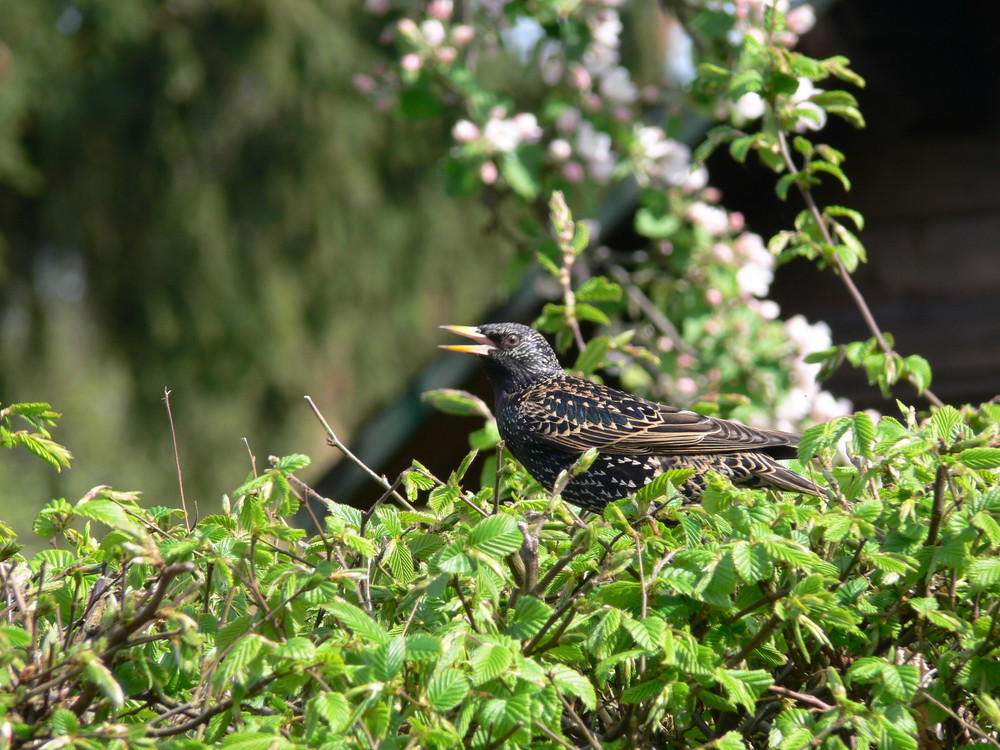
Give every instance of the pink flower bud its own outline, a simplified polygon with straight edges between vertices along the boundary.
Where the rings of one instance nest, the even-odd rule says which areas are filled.
[[[457,47],[463,47],[473,40],[475,36],[475,31],[473,27],[465,24],[461,24],[452,28],[451,33],[451,42]]]
[[[355,88],[359,93],[366,95],[371,94],[376,87],[376,82],[371,76],[359,73],[353,76],[352,81]]]
[[[471,142],[479,138],[480,134],[479,128],[471,121],[462,119],[456,122],[452,129],[452,135],[455,140],[460,143],[466,143]]]
[[[397,30],[403,37],[411,38],[418,33],[418,28],[416,22],[410,18],[402,18],[397,24]]]
[[[389,0],[366,0],[364,7],[366,11],[375,15],[385,15],[391,8]]]
[[[435,51],[435,58],[443,64],[448,65],[454,63],[457,58],[458,52],[454,47],[444,46]]]
[[[789,11],[785,17],[786,24],[789,30],[795,34],[802,35],[806,33],[812,29],[816,22],[816,13],[812,6],[807,4],[799,6]]]
[[[685,369],[691,368],[694,364],[694,360],[692,356],[686,353],[680,353],[677,357],[677,363],[678,367]]]
[[[723,294],[719,289],[711,288],[705,292],[706,299],[712,307],[719,306],[723,300]]]
[[[682,377],[677,379],[675,384],[678,391],[682,394],[688,396],[694,396],[697,392],[697,384],[691,377]]]
[[[480,178],[484,184],[491,185],[495,183],[499,175],[497,167],[491,160],[482,164],[480,168]]]
[[[404,55],[400,63],[404,71],[415,72],[421,69],[423,62],[419,55],[415,53],[409,53]]]
[[[573,65],[570,71],[571,81],[576,88],[582,90],[589,89],[592,85],[592,79],[590,74],[582,65]]]
[[[578,162],[572,161],[564,164],[562,171],[563,177],[568,181],[572,183],[578,183],[584,179],[584,167]]]
[[[446,21],[451,17],[453,10],[453,0],[432,0],[428,7],[428,15],[432,18],[442,21]]]
[[[548,152],[550,157],[554,160],[559,162],[566,161],[572,155],[572,148],[569,142],[562,138],[554,139],[549,145]]]

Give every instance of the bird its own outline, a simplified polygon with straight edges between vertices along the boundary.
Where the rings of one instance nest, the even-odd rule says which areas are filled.
[[[789,432],[757,428],[658,403],[567,373],[544,336],[526,325],[507,322],[470,326],[448,325],[440,327],[476,343],[439,346],[444,349],[473,355],[481,361],[494,390],[494,413],[501,438],[511,453],[543,487],[551,492],[561,472],[570,469],[588,449],[597,449],[597,457],[587,470],[572,477],[561,491],[562,498],[583,509],[600,513],[608,503],[633,494],[667,469],[694,469],[694,474],[677,486],[686,503],[699,501],[707,485],[709,471],[728,477],[734,484],[821,496],[821,487],[779,464],[776,459],[795,457],[799,436]]]

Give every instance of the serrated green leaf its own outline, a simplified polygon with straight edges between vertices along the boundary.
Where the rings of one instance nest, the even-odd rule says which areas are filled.
[[[622,287],[614,281],[602,276],[595,276],[586,280],[575,293],[576,301],[581,302],[620,302],[624,295]]]
[[[665,681],[659,678],[655,678],[632,686],[623,691],[620,697],[620,702],[624,704],[633,704],[640,703],[651,700],[660,695],[666,685]]]
[[[324,603],[319,606],[329,612],[358,636],[363,639],[375,644],[381,645],[388,642],[389,636],[383,628],[368,614],[356,606],[346,601],[333,601]]]
[[[523,541],[523,536],[513,517],[503,514],[498,514],[484,519],[477,524],[468,535],[467,543],[470,550],[475,550],[495,558],[499,558],[519,549]]]
[[[345,696],[340,693],[322,691],[309,700],[310,708],[329,725],[330,731],[336,734],[342,732],[349,726],[352,712],[351,705]]]
[[[371,654],[373,673],[376,680],[383,682],[389,681],[398,674],[403,665],[406,653],[406,637],[399,635],[378,646]]]
[[[382,533],[391,537],[397,537],[401,535],[403,529],[398,510],[394,506],[382,505],[377,508],[376,513],[382,527]]]
[[[887,664],[882,671],[882,682],[893,697],[898,700],[907,703],[913,699],[919,687],[920,679],[920,671],[916,665],[903,665]]]
[[[550,677],[557,688],[561,691],[578,697],[588,709],[592,710],[596,709],[596,694],[592,685],[589,680],[578,672],[565,665],[557,664],[551,666],[549,670]]]
[[[919,395],[922,395],[931,384],[932,380],[932,370],[928,361],[920,355],[909,355],[903,359],[902,365],[905,372],[909,375],[911,380],[916,387]]]
[[[398,583],[407,584],[415,578],[415,569],[412,555],[406,544],[400,538],[390,542],[386,550],[385,558],[393,577]]]
[[[442,650],[441,642],[439,638],[429,633],[416,633],[407,637],[406,644],[406,661],[423,662],[430,661],[438,657]]]
[[[767,575],[769,563],[766,551],[758,545],[740,541],[735,544],[732,549],[733,562],[737,573],[746,583],[754,583],[760,581]]]
[[[302,454],[293,454],[276,459],[273,465],[276,470],[286,473],[291,473],[305,468],[310,465],[311,461],[309,456]]]
[[[313,643],[309,639],[302,637],[292,637],[280,643],[273,653],[276,658],[294,660],[304,662],[312,662],[316,657],[316,649]]]
[[[434,711],[445,712],[463,702],[470,688],[467,679],[459,670],[452,668],[445,668],[434,673],[427,684],[426,694],[428,703]]]
[[[218,651],[224,650],[237,639],[245,635],[248,631],[251,620],[251,616],[243,616],[234,619],[229,622],[216,633],[215,645]]]
[[[108,668],[96,654],[89,651],[78,652],[74,657],[83,664],[83,674],[86,681],[94,685],[103,696],[116,708],[120,708],[124,703],[125,697],[121,686]]]
[[[529,639],[537,633],[552,614],[552,608],[540,600],[532,596],[526,595],[519,598],[509,625],[505,632],[513,638],[522,640]]]
[[[1000,581],[1000,558],[994,557],[986,557],[984,558],[978,558],[972,561],[969,567],[969,582],[975,586],[985,588],[992,586]]]
[[[221,746],[230,750],[270,750],[274,748],[280,736],[273,733],[261,732],[240,732],[232,734],[226,735],[222,741]]]
[[[608,337],[603,336],[592,339],[578,357],[572,368],[589,375],[602,364],[610,347],[610,341]]]
[[[975,447],[964,450],[958,454],[958,460],[967,467],[977,470],[991,469],[1000,466],[1000,448],[980,447]]]
[[[70,710],[63,708],[57,708],[53,713],[51,719],[52,730],[54,735],[74,735],[79,729],[79,721],[76,715]]]
[[[852,422],[854,450],[857,454],[869,459],[872,458],[872,445],[875,435],[875,428],[874,423],[870,416],[864,412],[856,412],[853,417]]]
[[[471,656],[470,662],[473,686],[477,686],[494,679],[505,672],[510,665],[513,659],[511,652],[505,647],[494,644],[484,644],[476,649]]]

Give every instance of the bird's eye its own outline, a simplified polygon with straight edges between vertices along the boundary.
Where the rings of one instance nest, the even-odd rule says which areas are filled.
[[[516,346],[520,341],[520,337],[516,334],[509,334],[504,337],[503,342],[504,348],[512,348]]]

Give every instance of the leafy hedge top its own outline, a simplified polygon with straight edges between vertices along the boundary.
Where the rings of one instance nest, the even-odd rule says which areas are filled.
[[[2,733],[11,747],[209,746],[264,747],[624,747],[647,746],[915,748],[925,742],[995,746],[1000,715],[995,695],[1000,685],[1000,490],[996,486],[998,405],[960,411],[947,407],[920,421],[911,410],[874,424],[865,413],[820,425],[803,436],[803,457],[812,456],[831,487],[829,499],[767,495],[714,481],[701,506],[682,506],[668,477],[584,520],[505,458],[498,473],[492,451],[479,480],[469,480],[475,449],[451,476],[439,480],[416,462],[367,514],[316,496],[294,476],[309,460],[289,455],[236,490],[227,511],[184,526],[176,509],[139,507],[135,495],[98,487],[76,504],[56,499],[39,514],[34,529],[53,546],[25,560],[7,538],[0,574],[8,597],[0,633]],[[288,519],[310,498],[329,512],[313,537],[291,526]],[[451,392],[451,407],[483,413],[472,397]],[[853,462],[835,467],[834,451],[847,440]]]

